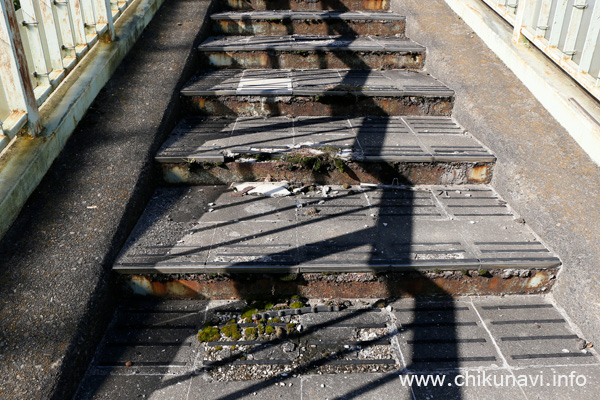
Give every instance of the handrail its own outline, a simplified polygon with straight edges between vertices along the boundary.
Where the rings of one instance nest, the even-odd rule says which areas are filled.
[[[57,87],[100,39],[111,41],[115,39],[114,22],[134,0],[20,0],[20,9],[16,10],[12,0],[0,0],[0,7],[2,11],[0,18],[0,153],[17,134],[22,133],[38,137],[43,130],[39,114],[39,109]]]
[[[593,96],[600,101],[600,0],[481,0],[513,26],[513,38],[516,43],[525,39],[532,43],[563,69]]]

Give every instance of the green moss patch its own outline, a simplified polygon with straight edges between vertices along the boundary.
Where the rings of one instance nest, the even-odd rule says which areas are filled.
[[[210,342],[219,340],[220,337],[220,333],[218,328],[213,326],[207,326],[202,329],[202,330],[198,332],[198,340],[201,342]]]
[[[233,340],[239,340],[241,337],[241,333],[238,325],[236,324],[232,324],[230,325],[226,325],[221,328],[221,333],[225,336],[232,339]]]

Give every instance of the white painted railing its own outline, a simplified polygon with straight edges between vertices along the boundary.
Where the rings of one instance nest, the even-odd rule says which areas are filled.
[[[514,40],[519,41],[524,37],[536,46],[561,67],[596,98],[600,100],[600,0],[482,0],[500,15],[514,27]]]
[[[21,132],[34,136],[39,134],[42,130],[38,109],[75,66],[100,39],[113,40],[115,35],[114,22],[133,0],[20,0],[20,8],[16,12],[12,0],[0,0],[1,14],[0,23],[0,152],[15,135]]]

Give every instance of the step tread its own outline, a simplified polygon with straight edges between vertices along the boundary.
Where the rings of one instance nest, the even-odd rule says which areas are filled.
[[[272,272],[363,272],[378,270],[407,271],[426,269],[454,270],[458,269],[533,268],[557,267],[561,262],[536,237],[526,224],[522,223],[492,188],[484,185],[450,186],[424,186],[390,189],[356,186],[350,190],[332,186],[326,198],[319,192],[302,193],[284,197],[232,196],[232,191],[223,186],[159,188],[112,269],[127,274],[153,273]]]
[[[164,163],[178,163],[191,161],[222,162],[227,157],[260,153],[283,154],[303,148],[335,148],[338,156],[347,159],[392,162],[433,162],[437,161],[456,162],[495,162],[495,156],[470,135],[450,117],[406,117],[367,117],[363,118],[307,117],[238,118],[218,119],[188,118],[180,122],[156,156],[156,161]]]
[[[408,39],[395,37],[385,37],[367,36],[353,37],[309,35],[289,35],[285,36],[220,36],[210,37],[197,47],[202,52],[227,51],[263,51],[267,50],[284,52],[303,51],[356,51],[410,53],[424,53],[426,48]]]
[[[211,71],[205,74],[194,77],[181,91],[182,96],[227,96],[237,95],[246,96],[250,95],[263,96],[297,95],[308,96],[326,95],[331,96],[343,96],[349,94],[365,96],[378,96],[399,97],[410,96],[433,97],[450,97],[454,95],[453,91],[436,79],[422,72],[402,70],[368,71],[334,69],[326,70],[313,69],[307,70],[292,70],[254,69],[239,70],[231,69]]]
[[[319,10],[313,11],[272,10],[267,11],[235,11],[216,13],[211,15],[212,20],[272,20],[327,20],[331,19],[338,20],[368,20],[403,21],[407,18],[392,12],[366,11],[323,11]]]

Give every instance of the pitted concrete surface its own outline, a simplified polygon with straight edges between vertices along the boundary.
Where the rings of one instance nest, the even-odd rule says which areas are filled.
[[[407,35],[427,48],[426,69],[444,83],[456,91],[453,117],[491,150],[498,158],[492,185],[540,235],[548,246],[557,253],[563,262],[563,267],[553,292],[558,302],[593,341],[600,343],[600,275],[597,270],[600,265],[600,205],[600,169],[540,104],[518,79],[452,11],[442,0],[427,1],[403,0],[394,2],[392,10],[407,17]],[[563,74],[557,67],[554,73]]]
[[[471,399],[482,398],[505,399],[595,399],[600,386],[600,360],[597,353],[552,303],[544,296],[485,297],[429,300],[409,299],[387,302],[364,299],[339,300],[333,305],[322,299],[275,298],[270,302],[199,301],[131,302],[120,306],[76,396],[77,400],[100,399],[211,399],[268,398],[306,399]],[[444,379],[443,384],[410,384],[410,377]],[[281,310],[259,311],[276,305]],[[289,308],[299,302],[306,307]]]
[[[173,1],[167,3],[158,12],[132,51],[99,96],[0,245],[0,397],[4,399],[67,399],[72,395],[112,314],[116,297],[111,294],[110,266],[136,219],[141,213],[159,175],[151,169],[153,156],[178,117],[169,105],[178,95],[178,90],[193,69],[192,48],[201,41],[197,37],[206,15],[209,1]]]

